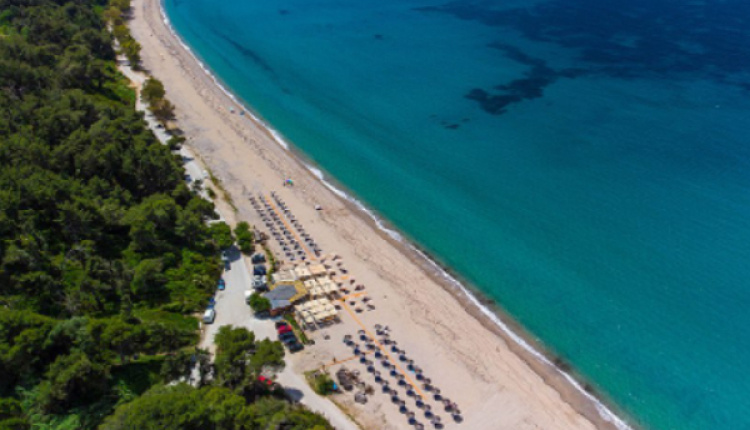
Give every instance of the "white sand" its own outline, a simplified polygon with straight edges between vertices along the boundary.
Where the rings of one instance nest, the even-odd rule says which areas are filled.
[[[394,337],[448,398],[458,403],[464,418],[463,424],[455,424],[443,410],[438,411],[448,429],[589,429],[614,427],[599,416],[592,402],[566,382],[559,372],[535,359],[516,345],[509,344],[494,326],[473,316],[462,303],[422,267],[405,248],[387,238],[349,204],[338,198],[277,143],[264,127],[237,113],[242,109],[221,91],[163,23],[157,0],[134,0],[134,15],[131,25],[132,33],[142,46],[143,64],[148,72],[164,82],[168,98],[176,105],[177,121],[188,139],[187,143],[222,181],[238,208],[235,218],[263,226],[247,199],[251,194],[277,192],[324,251],[340,254],[350,274],[365,286],[377,309],[357,315],[370,331],[376,323],[389,325]],[[346,311],[341,311],[341,324],[311,334],[317,343],[292,358],[295,369],[311,370],[331,361],[351,356],[351,352],[341,341],[343,334],[355,334],[360,327]],[[376,393],[365,406],[353,404],[351,392],[334,397],[367,429],[410,428],[396,406],[376,387]],[[345,365],[358,370],[371,382],[362,365],[353,360]],[[281,187],[285,177],[294,178],[295,187]],[[321,205],[324,210],[316,211],[314,205]],[[407,404],[414,411],[413,401]],[[235,114],[228,112],[233,105]],[[324,340],[324,332],[331,336]]]

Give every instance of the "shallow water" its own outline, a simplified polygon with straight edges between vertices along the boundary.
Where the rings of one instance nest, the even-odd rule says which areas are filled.
[[[750,144],[746,135],[750,117],[750,5],[737,0],[681,2],[664,0],[607,2],[590,0],[456,1],[412,0],[369,2],[305,0],[165,0],[166,12],[179,33],[229,87],[314,161],[406,234],[482,290],[629,415],[630,420],[652,429],[750,429],[750,311]]]

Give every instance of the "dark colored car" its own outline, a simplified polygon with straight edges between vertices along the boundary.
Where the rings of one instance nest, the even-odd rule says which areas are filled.
[[[288,326],[288,323],[282,320],[275,322],[275,326],[277,329],[284,326]]]
[[[263,265],[254,265],[253,270],[253,275],[265,276],[267,272],[266,269],[267,268]]]
[[[297,342],[289,345],[288,346],[289,351],[293,353],[301,350],[304,348],[302,344]]]
[[[224,290],[226,286],[224,281],[223,278],[220,278],[218,282],[218,290]]]
[[[258,253],[253,255],[251,260],[253,264],[257,264],[264,263],[266,260],[266,258],[264,254],[262,254]]]
[[[298,342],[297,338],[293,332],[287,332],[279,335],[279,340],[284,343],[287,344]]]

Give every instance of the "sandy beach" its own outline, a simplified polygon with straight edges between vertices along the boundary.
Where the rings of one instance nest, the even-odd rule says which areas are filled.
[[[276,142],[270,131],[247,115],[238,115],[244,108],[227,96],[172,33],[162,18],[158,0],[134,0],[131,32],[141,45],[144,68],[164,83],[168,97],[176,106],[177,122],[187,138],[187,144],[202,159],[231,195],[237,210],[232,221],[245,220],[263,229],[262,223],[247,197],[276,192],[324,251],[340,255],[350,277],[366,287],[365,292],[377,309],[356,314],[341,310],[341,323],[310,333],[316,344],[290,359],[295,369],[306,371],[352,356],[351,350],[340,341],[347,334],[355,335],[363,326],[371,331],[376,324],[388,325],[393,338],[440,388],[441,392],[459,405],[464,421],[460,424],[444,419],[447,429],[608,429],[616,427],[600,415],[595,403],[569,383],[562,374],[510,340],[507,334],[486,318],[412,250],[389,237],[376,227],[375,223],[352,204],[339,197],[317,178],[292,154]],[[365,429],[391,429],[412,428],[385,394],[376,392],[366,405],[355,404],[351,392],[333,398]],[[351,369],[366,370],[355,359],[345,364]],[[282,187],[285,178],[294,178],[294,187]]]

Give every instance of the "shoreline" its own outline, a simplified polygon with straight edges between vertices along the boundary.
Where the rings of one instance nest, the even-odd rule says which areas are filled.
[[[157,2],[161,23],[180,46],[222,94],[247,114],[246,119],[277,144],[280,149],[295,163],[326,188],[353,214],[372,227],[373,231],[416,265],[430,278],[453,297],[463,310],[504,342],[510,351],[527,365],[550,387],[560,395],[561,399],[598,428],[634,429],[633,425],[625,422],[620,415],[612,411],[612,406],[599,399],[600,395],[587,389],[589,385],[581,378],[558,366],[561,361],[536,340],[506,312],[467,281],[461,278],[403,234],[391,226],[390,223],[364,204],[342,185],[338,183],[291,144],[244,101],[232,92],[210,69],[197,53],[187,45],[172,26],[161,0],[143,0],[147,2]]]

